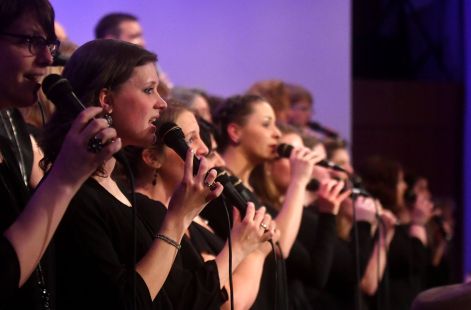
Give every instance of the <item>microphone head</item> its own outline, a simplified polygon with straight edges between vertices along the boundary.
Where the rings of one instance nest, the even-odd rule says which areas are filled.
[[[289,158],[292,151],[294,147],[288,144],[282,143],[278,145],[276,150],[278,155],[281,157],[288,158]]]
[[[173,122],[167,122],[160,125],[158,132],[158,138],[162,141],[167,145],[170,146],[180,139],[185,139],[184,133],[183,132],[181,128]]]
[[[48,99],[56,105],[61,102],[65,94],[71,93],[73,91],[71,86],[67,79],[57,74],[50,74],[43,79],[42,86],[42,90]]]

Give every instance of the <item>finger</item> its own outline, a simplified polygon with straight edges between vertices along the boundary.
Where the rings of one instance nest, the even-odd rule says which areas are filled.
[[[80,133],[81,136],[88,142],[89,139],[94,137],[101,131],[109,127],[108,124],[105,119],[98,118],[92,120],[87,123]]]
[[[102,141],[105,145],[113,140],[117,138],[117,133],[115,129],[111,127],[109,127],[101,130],[94,135],[94,137]]]
[[[352,191],[350,190],[348,190],[340,194],[337,198],[338,201],[341,202],[348,198],[351,195]]]
[[[210,190],[208,195],[206,197],[206,202],[212,201],[213,200],[220,196],[222,193],[224,188],[222,184],[218,182],[214,182],[213,189],[214,190]]]
[[[122,142],[121,138],[116,138],[111,142],[106,145],[105,146],[97,155],[97,162],[101,163],[108,160],[109,159],[117,152],[122,148]]]
[[[254,221],[253,220],[255,213],[255,207],[253,202],[248,202],[247,205],[246,210],[246,214],[244,219],[247,223],[248,222]]]
[[[260,207],[255,213],[254,219],[253,220],[254,224],[258,226],[262,221],[266,213],[266,208],[264,207]]]
[[[195,184],[203,184],[204,181],[208,171],[208,162],[206,158],[202,157],[200,160],[199,168],[197,174],[194,179]]]
[[[214,190],[213,183],[214,183],[217,176],[217,171],[214,169],[210,169],[206,174],[204,180],[204,182],[205,186],[209,187],[210,190]]]
[[[340,193],[344,187],[345,183],[343,181],[339,181],[333,186],[331,190],[331,194],[335,197],[338,197]]]

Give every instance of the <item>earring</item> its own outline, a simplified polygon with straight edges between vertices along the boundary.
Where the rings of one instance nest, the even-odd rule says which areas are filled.
[[[113,123],[113,121],[112,117],[110,113],[105,113],[103,117],[107,122],[109,127],[111,127]]]
[[[154,174],[152,181],[152,185],[155,186],[157,183],[158,170],[156,168]]]

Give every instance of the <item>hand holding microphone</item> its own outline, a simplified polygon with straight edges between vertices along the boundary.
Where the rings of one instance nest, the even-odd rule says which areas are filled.
[[[183,159],[185,159],[189,148],[185,140],[184,134],[179,126],[172,122],[168,122],[160,125],[158,132],[158,138],[171,148]],[[234,187],[227,172],[220,168],[213,168],[210,170],[216,170],[217,172],[216,181],[220,183],[224,187],[223,192],[223,197],[228,200],[228,202],[238,208],[241,213],[241,216],[244,217],[247,204],[247,202]],[[193,174],[199,170],[200,161],[197,157],[193,156]]]

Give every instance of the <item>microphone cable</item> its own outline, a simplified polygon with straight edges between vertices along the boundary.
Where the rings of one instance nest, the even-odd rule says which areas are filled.
[[[234,301],[233,288],[232,267],[232,250],[231,229],[231,222],[228,207],[225,201],[224,197],[223,196],[221,200],[225,210],[227,222],[229,230],[228,237],[228,242],[229,258],[228,256],[229,262],[229,283],[230,309],[234,310]]]
[[[359,243],[359,239],[358,226],[356,220],[357,219],[356,212],[355,203],[357,198],[357,194],[352,194],[352,200],[353,208],[352,206],[353,221],[353,225],[354,241],[355,239],[354,245],[355,269],[357,282],[356,293],[356,309],[358,310],[362,310],[361,293],[360,282],[361,278],[360,271],[360,262]]]

